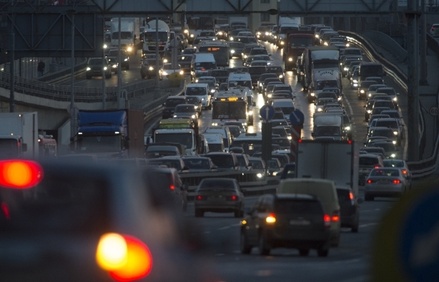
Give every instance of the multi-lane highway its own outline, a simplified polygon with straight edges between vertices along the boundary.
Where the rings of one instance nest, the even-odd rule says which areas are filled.
[[[233,217],[233,214],[224,214],[206,213],[205,218],[195,218],[192,204],[190,204],[185,216],[190,217],[196,227],[197,233],[201,231],[207,247],[206,251],[214,264],[220,281],[370,281],[370,268],[371,248],[373,243],[375,230],[385,212],[395,203],[396,199],[378,199],[373,202],[362,202],[360,210],[360,227],[358,233],[353,233],[348,229],[343,229],[340,246],[336,248],[332,248],[327,258],[318,257],[316,253],[311,252],[310,257],[301,257],[297,250],[287,249],[274,249],[269,256],[259,256],[255,248],[251,255],[241,255],[239,249],[239,232],[240,220]],[[344,106],[354,122],[354,138],[358,147],[364,144],[366,132],[366,124],[364,120],[364,101],[359,101],[355,92],[349,86],[347,79],[343,77],[343,82],[345,98]],[[303,138],[311,139],[312,123],[312,116],[314,112],[314,105],[308,103],[305,94],[301,91],[301,87],[293,73],[287,72],[287,80],[297,94],[293,104],[305,114],[305,122],[302,134]],[[281,64],[281,53],[273,46],[267,45],[275,62]],[[264,102],[261,94],[257,94],[257,105],[254,110],[255,118],[258,122],[258,109]],[[247,196],[245,203],[247,208],[252,206],[258,196]],[[207,126],[210,120],[208,111],[203,114],[202,126]],[[363,198],[363,191],[361,186],[358,198]],[[239,65],[240,61],[233,61],[233,65]],[[393,84],[388,77],[386,83]],[[403,103],[400,108],[406,108]]]

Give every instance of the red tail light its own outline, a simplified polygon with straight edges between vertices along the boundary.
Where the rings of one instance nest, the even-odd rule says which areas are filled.
[[[373,182],[373,180],[371,179],[367,179],[366,183],[368,184],[372,184]]]
[[[406,169],[402,169],[401,171],[404,176],[407,176],[408,174],[408,170]]]
[[[331,217],[327,214],[326,213],[323,217],[324,222],[325,226],[330,226],[331,221]]]
[[[201,195],[197,195],[196,198],[196,200],[202,200],[205,198]]]
[[[349,192],[349,198],[350,200],[354,200],[354,198],[355,198],[353,193],[351,192]]]
[[[401,184],[401,181],[399,179],[395,179],[391,182],[394,184]]]
[[[7,188],[22,189],[26,189],[31,188],[40,183],[43,177],[43,169],[37,162],[28,160],[4,160],[0,162],[0,185]]]
[[[175,190],[175,185],[171,184],[169,187],[171,191],[172,189],[172,191]]]
[[[229,198],[233,201],[236,201],[240,198],[236,195],[233,195]]]
[[[5,203],[4,202],[0,204],[1,211],[6,219],[10,219],[10,215],[9,206]]]
[[[380,168],[382,166],[378,165],[376,165],[374,166],[375,170],[376,168]]]
[[[340,221],[340,216],[337,214],[333,214],[331,218],[332,223],[333,222],[337,222]]]
[[[110,274],[111,277],[117,281],[134,281],[148,276],[151,271],[153,263],[152,255],[147,245],[137,238],[127,235],[123,235],[115,233],[107,233],[100,237],[96,252],[96,261],[99,266]]]

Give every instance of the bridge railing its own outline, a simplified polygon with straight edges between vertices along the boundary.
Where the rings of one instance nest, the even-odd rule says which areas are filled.
[[[364,46],[363,50],[364,50],[369,58],[375,58],[382,63],[387,74],[407,92],[408,89],[406,81],[408,80],[406,73],[388,60],[380,55],[379,53],[370,42],[358,34],[346,31],[339,32],[348,37],[356,44],[360,46]],[[439,136],[437,136],[433,152],[429,158],[418,161],[409,161],[408,165],[414,179],[417,179],[427,177],[431,175],[437,171],[437,166],[439,146]],[[434,51],[439,57],[439,45],[437,41],[433,40],[431,36],[427,36],[427,41],[428,47]],[[402,51],[398,51],[400,58],[404,60],[404,54]],[[420,121],[422,124],[423,120],[421,117]],[[418,125],[423,128],[423,124]],[[439,94],[439,88],[438,90],[438,96]]]

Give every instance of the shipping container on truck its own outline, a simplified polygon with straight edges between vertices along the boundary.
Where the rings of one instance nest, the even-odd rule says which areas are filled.
[[[144,157],[144,117],[142,111],[126,109],[120,110],[96,110],[92,111],[78,110],[78,130],[72,144],[76,153],[91,154],[104,157]]]
[[[296,177],[301,178],[315,178],[331,180],[335,182],[336,187],[350,187],[356,196],[358,196],[358,154],[355,148],[355,143],[351,140],[342,141],[324,140],[299,140],[297,147],[296,160]]]

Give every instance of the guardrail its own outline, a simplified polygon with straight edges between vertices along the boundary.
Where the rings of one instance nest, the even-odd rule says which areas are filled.
[[[407,83],[408,77],[403,71],[379,54],[372,44],[364,38],[356,33],[345,31],[340,31],[341,34],[349,37],[352,42],[359,46],[365,46],[364,50],[369,59],[374,59],[382,63],[387,74],[407,92],[408,90]],[[437,171],[437,162],[439,142],[439,136],[437,136],[433,153],[430,158],[424,160],[407,162],[413,178],[416,179],[428,177]],[[428,45],[439,57],[439,44],[432,42],[431,36],[427,37]],[[423,120],[421,117],[420,121],[422,124]],[[419,125],[423,128],[423,124]],[[439,96],[439,89],[438,94]]]

